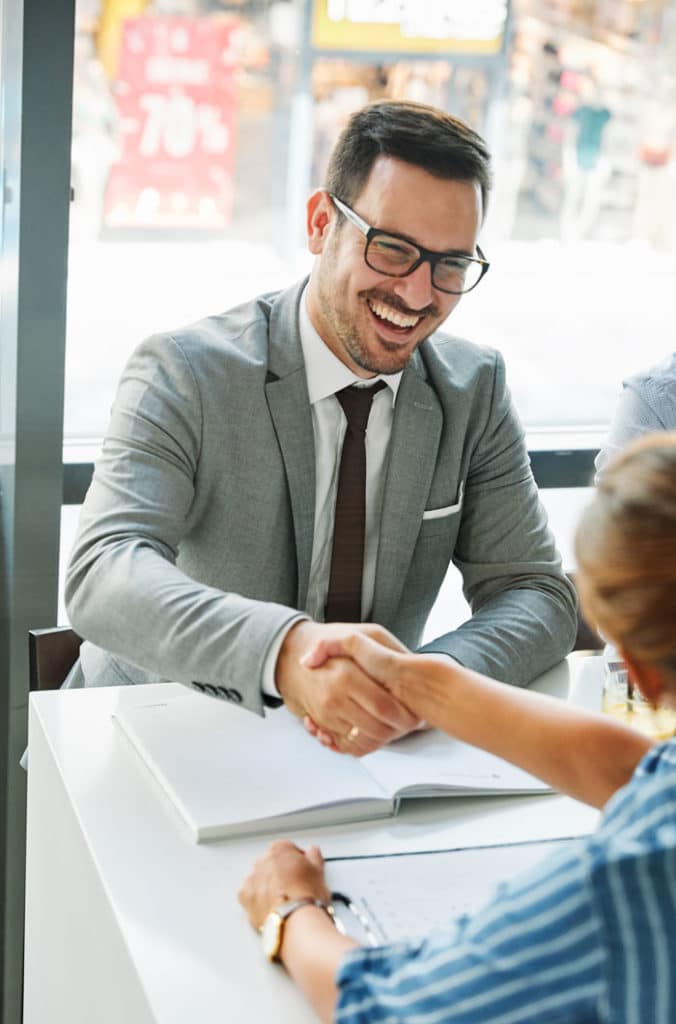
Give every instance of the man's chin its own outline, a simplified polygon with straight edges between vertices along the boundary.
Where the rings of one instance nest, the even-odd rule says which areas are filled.
[[[362,368],[374,373],[387,375],[401,372],[406,366],[423,338],[405,339],[398,341],[388,339],[377,335],[367,350],[363,350],[359,353],[360,359],[356,360]]]
[[[387,353],[381,353],[377,356],[371,353],[355,358],[353,356],[354,361],[361,369],[373,374],[391,375],[396,374],[404,370],[410,359],[414,350],[406,349],[403,353],[402,351]]]

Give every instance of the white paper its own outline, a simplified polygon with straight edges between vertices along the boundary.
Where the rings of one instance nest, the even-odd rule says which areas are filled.
[[[381,942],[390,942],[427,933],[435,929],[448,926],[461,914],[473,914],[490,900],[500,882],[509,881],[570,845],[575,840],[523,843],[505,846],[330,861],[327,865],[327,884],[331,890],[345,893],[356,906],[358,913],[356,921],[347,912],[340,915],[351,934],[360,941],[368,943],[371,933]],[[369,932],[360,923],[361,917],[369,924]]]

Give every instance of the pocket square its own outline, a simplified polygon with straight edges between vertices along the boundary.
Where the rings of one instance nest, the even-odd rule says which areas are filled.
[[[423,512],[423,521],[435,519],[449,516],[461,510],[464,496],[464,480],[460,485],[458,492],[457,501],[453,504],[439,508],[427,510]]]

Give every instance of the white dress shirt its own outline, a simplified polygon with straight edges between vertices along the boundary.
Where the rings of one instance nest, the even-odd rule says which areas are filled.
[[[401,373],[370,378],[366,381],[358,377],[332,353],[314,328],[307,309],[307,288],[300,301],[299,325],[313,425],[315,460],[315,510],[313,543],[306,612],[315,621],[323,621],[329,583],[340,459],[347,421],[335,394],[353,384],[369,387],[381,379],[388,386],[375,394],[366,430],[366,505],[364,561],[362,579],[362,620],[366,622],[372,609],[383,494],[395,400],[401,379]],[[264,673],[263,693],[279,696],[273,679],[278,653],[290,627],[286,626],[269,651]]]

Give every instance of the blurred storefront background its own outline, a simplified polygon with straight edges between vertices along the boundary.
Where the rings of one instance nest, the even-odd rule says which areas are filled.
[[[448,329],[504,351],[513,391],[522,416],[532,430],[602,434],[623,376],[671,351],[676,277],[676,2],[672,0],[471,0],[78,0],[73,111],[73,163],[65,427],[68,443],[94,444],[104,431],[117,378],[130,351],[144,335],[222,310],[251,295],[284,286],[310,267],[303,245],[304,201],[309,189],[321,184],[328,153],[348,114],[372,98],[393,97],[429,101],[464,118],[485,134],[494,153],[495,188],[481,242],[493,266],[484,283],[457,308]]]

